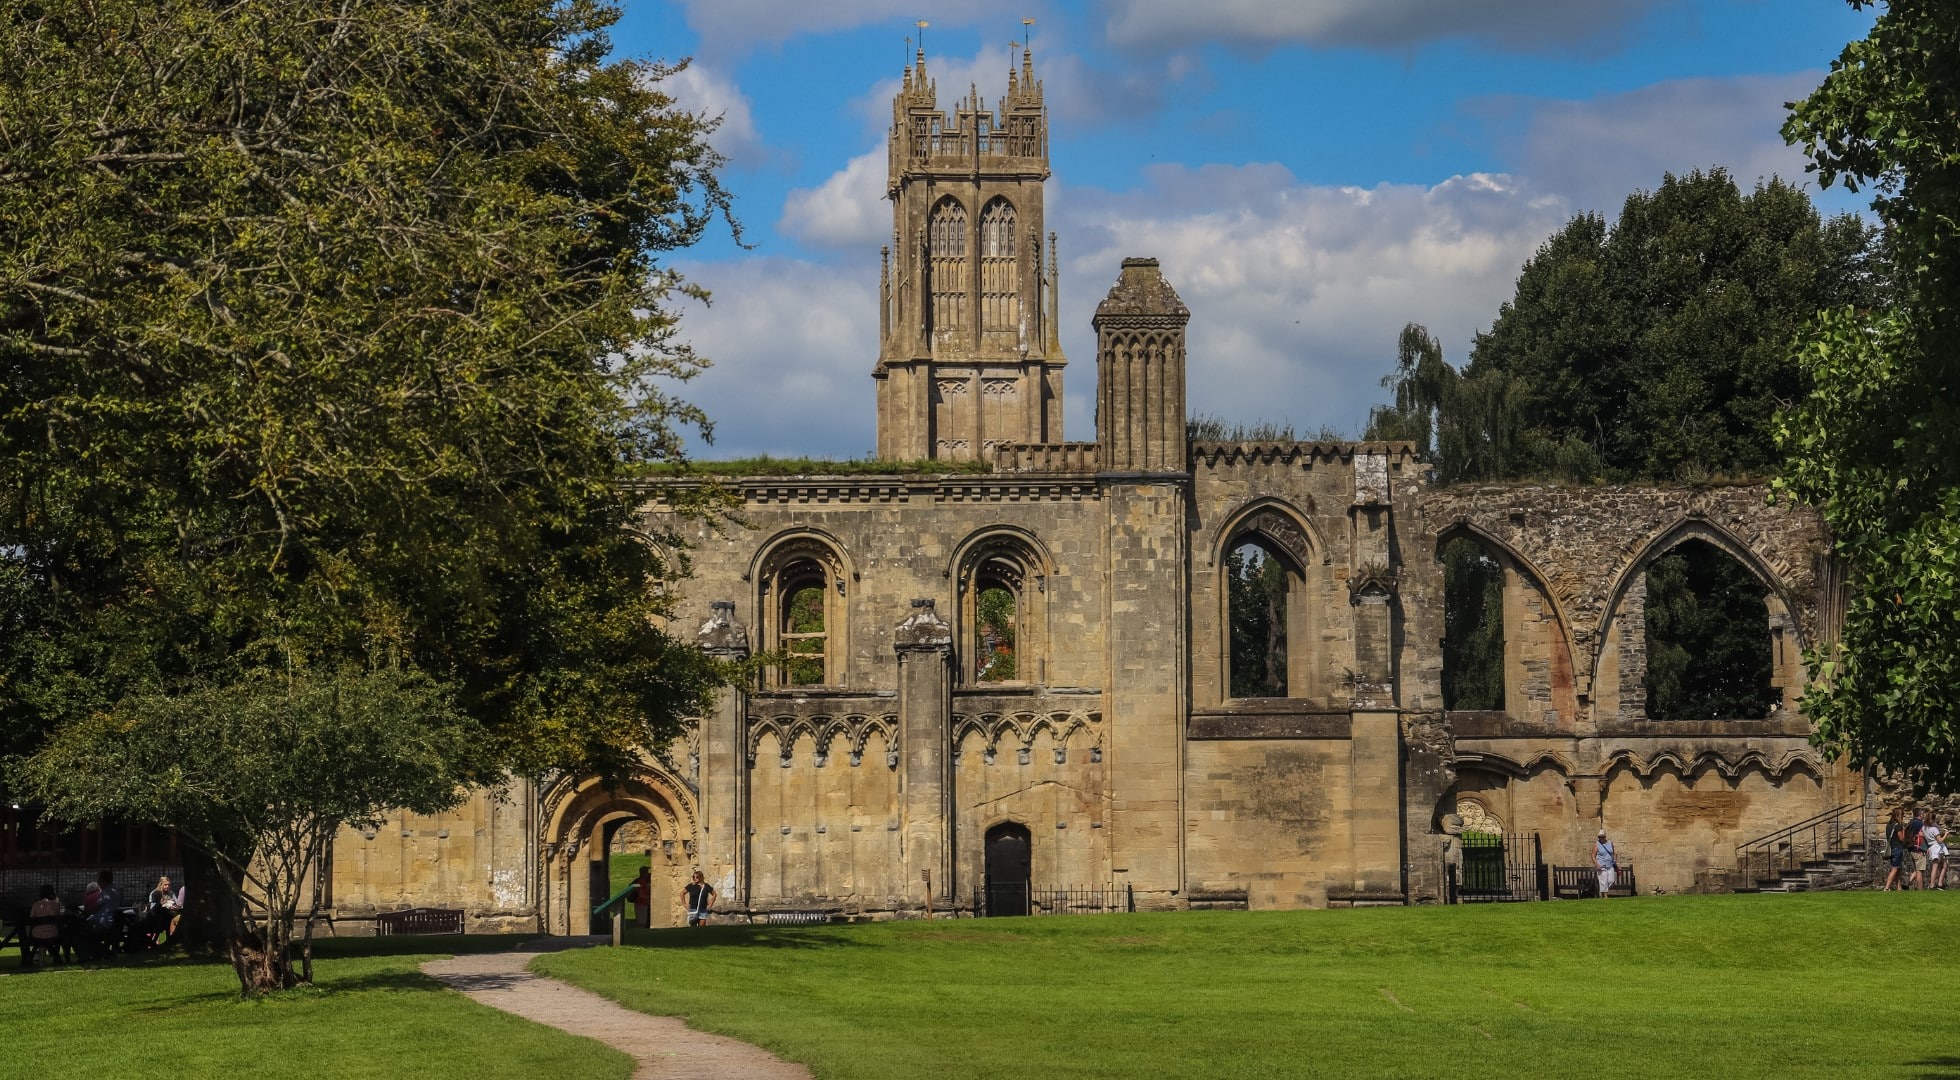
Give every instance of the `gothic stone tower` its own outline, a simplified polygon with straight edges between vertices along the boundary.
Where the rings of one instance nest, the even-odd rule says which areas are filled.
[[[887,196],[894,205],[894,242],[883,254],[880,358],[873,374],[877,387],[878,455],[887,459],[985,459],[998,444],[1060,442],[1064,360],[1056,331],[1057,286],[1052,233],[1043,248],[1043,184],[1049,175],[1047,118],[1041,85],[1034,77],[1031,54],[1025,51],[997,110],[984,109],[976,88],[950,114],[940,110],[922,49],[894,101]]]

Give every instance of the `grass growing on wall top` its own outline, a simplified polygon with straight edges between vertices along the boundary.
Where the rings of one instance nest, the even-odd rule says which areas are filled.
[[[551,954],[537,967],[650,1013],[685,1015],[693,1025],[751,1040],[810,1065],[823,1080],[1222,1077],[1448,1078],[1960,1077],[1960,1049],[1943,1008],[1912,1003],[1960,980],[1960,943],[1948,931],[1960,902],[1942,893],[1841,893],[1788,896],[1676,897],[1469,907],[1275,913],[1186,913],[647,932],[633,939],[640,947]]]
[[[990,473],[991,463],[983,461],[914,460],[791,458],[765,456],[724,460],[692,460],[679,464],[655,464],[642,467],[636,475],[651,477],[709,476],[723,478],[811,476],[815,477],[881,475],[958,475]]]

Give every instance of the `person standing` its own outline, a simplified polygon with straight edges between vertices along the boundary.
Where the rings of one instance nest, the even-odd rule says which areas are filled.
[[[691,927],[704,925],[708,918],[716,891],[713,886],[706,883],[702,871],[695,870],[690,881],[684,888],[687,924]]]
[[[1617,862],[1615,849],[1605,830],[1601,828],[1597,835],[1593,854],[1598,877],[1598,893],[1600,898],[1608,897],[1617,877]]]
[[[1948,846],[1945,840],[1946,830],[1937,821],[1937,815],[1933,808],[1929,807],[1925,811],[1925,823],[1922,830],[1925,838],[1929,865],[1927,888],[1943,891]]]
[[[1928,866],[1925,829],[1926,821],[1931,813],[1930,809],[1923,809],[1907,818],[1904,840],[1912,868],[1908,888],[1922,890],[1925,886],[1925,877]]]
[[[1906,848],[1904,815],[1902,808],[1894,807],[1889,815],[1885,833],[1889,849],[1889,870],[1881,891],[1892,891],[1900,887],[1900,880]]]

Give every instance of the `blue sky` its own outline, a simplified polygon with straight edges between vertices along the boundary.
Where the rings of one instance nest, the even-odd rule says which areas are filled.
[[[718,137],[752,249],[718,234],[674,263],[715,295],[713,306],[683,310],[685,333],[715,366],[681,391],[715,418],[715,443],[695,452],[716,457],[766,453],[861,457],[873,443],[876,250],[891,227],[883,149],[890,99],[918,18],[943,100],[977,82],[984,97],[998,97],[1023,15],[1036,18],[1032,41],[1051,111],[1053,163],[1049,227],[1060,234],[1070,439],[1092,439],[1093,359],[1088,318],[1124,255],[1156,255],[1192,309],[1189,406],[1196,412],[1356,431],[1392,360],[1396,332],[1410,320],[1428,325],[1457,363],[1511,290],[1523,259],[1576,211],[1614,211],[1630,190],[1653,187],[1665,172],[1722,165],[1747,183],[1771,173],[1800,179],[1804,160],[1777,137],[1784,102],[1807,93],[1848,40],[1865,34],[1872,16],[1838,0],[1031,0],[1011,5],[952,0],[629,0],[614,42],[621,54],[695,60],[668,88],[686,107],[724,117]],[[1841,193],[1818,195],[1830,210],[1858,208]]]

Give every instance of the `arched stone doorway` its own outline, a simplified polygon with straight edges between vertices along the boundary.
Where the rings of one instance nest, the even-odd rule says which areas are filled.
[[[604,931],[592,918],[591,909],[610,895],[609,871],[617,840],[632,837],[631,847],[648,855],[651,879],[650,926],[663,927],[681,924],[680,893],[695,863],[697,832],[692,792],[663,768],[647,764],[611,787],[594,777],[562,778],[548,788],[544,804],[541,852],[545,869],[543,929],[553,935],[579,935]]]

